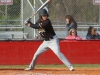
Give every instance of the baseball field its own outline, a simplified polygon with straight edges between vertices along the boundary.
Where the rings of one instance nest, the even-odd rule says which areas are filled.
[[[0,68],[0,75],[100,75],[100,65],[98,64],[75,64],[73,65],[75,69],[75,71],[69,71],[69,69],[64,65],[58,65],[55,64],[51,65],[37,65],[34,70],[28,71],[23,70],[27,67],[29,66],[27,65],[1,65]]]

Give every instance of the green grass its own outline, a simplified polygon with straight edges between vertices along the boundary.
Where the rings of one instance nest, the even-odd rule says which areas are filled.
[[[82,68],[80,67],[85,68],[100,68],[100,64],[75,64],[72,66],[77,67]]]
[[[0,69],[24,69],[30,65],[0,65]],[[100,64],[74,64],[72,65],[76,68],[100,68]],[[61,65],[54,64],[50,65],[36,65],[35,69],[36,68],[66,68],[66,66],[65,65]]]

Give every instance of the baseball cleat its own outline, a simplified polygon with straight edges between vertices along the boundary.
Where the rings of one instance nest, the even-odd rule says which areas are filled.
[[[74,69],[72,65],[69,69],[71,70],[69,71],[74,71]]]
[[[25,71],[34,70],[31,68],[26,68]]]

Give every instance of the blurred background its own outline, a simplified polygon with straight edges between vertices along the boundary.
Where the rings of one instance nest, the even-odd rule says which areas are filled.
[[[100,33],[100,5],[93,2],[97,1],[95,0],[52,0],[50,4],[49,4],[44,8],[48,10],[50,16],[49,17],[52,22],[52,24],[56,33],[59,39],[60,38],[65,38],[66,36],[66,25],[65,16],[68,15],[72,15],[76,22],[77,22],[78,26],[77,31],[79,36],[80,36],[84,39],[86,39],[87,29],[90,27],[88,26],[92,26],[97,29],[97,32]],[[46,0],[0,0],[1,1],[0,4],[0,39],[7,39],[5,40],[12,39],[34,39],[37,35],[38,37],[38,30],[36,30],[32,28],[28,27],[23,24],[25,20],[29,18]],[[30,20],[34,23],[36,22],[38,18],[38,14],[37,14]],[[99,4],[99,1],[98,2]]]

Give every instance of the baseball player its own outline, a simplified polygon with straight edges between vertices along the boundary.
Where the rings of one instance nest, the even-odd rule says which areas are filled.
[[[49,49],[51,49],[58,57],[69,69],[70,71],[74,71],[74,68],[73,67],[66,57],[60,52],[59,41],[56,35],[52,26],[51,22],[48,17],[49,17],[49,15],[46,9],[41,9],[39,12],[39,18],[37,22],[35,23],[37,24],[33,24],[30,20],[25,21],[25,25],[26,25],[35,29],[38,29],[39,30],[39,34],[43,37],[44,41],[43,42],[39,47],[34,55],[34,56],[28,68],[24,69],[28,71],[29,70],[34,70],[34,68],[36,64],[36,62],[38,58],[40,55],[41,54],[48,50]]]

